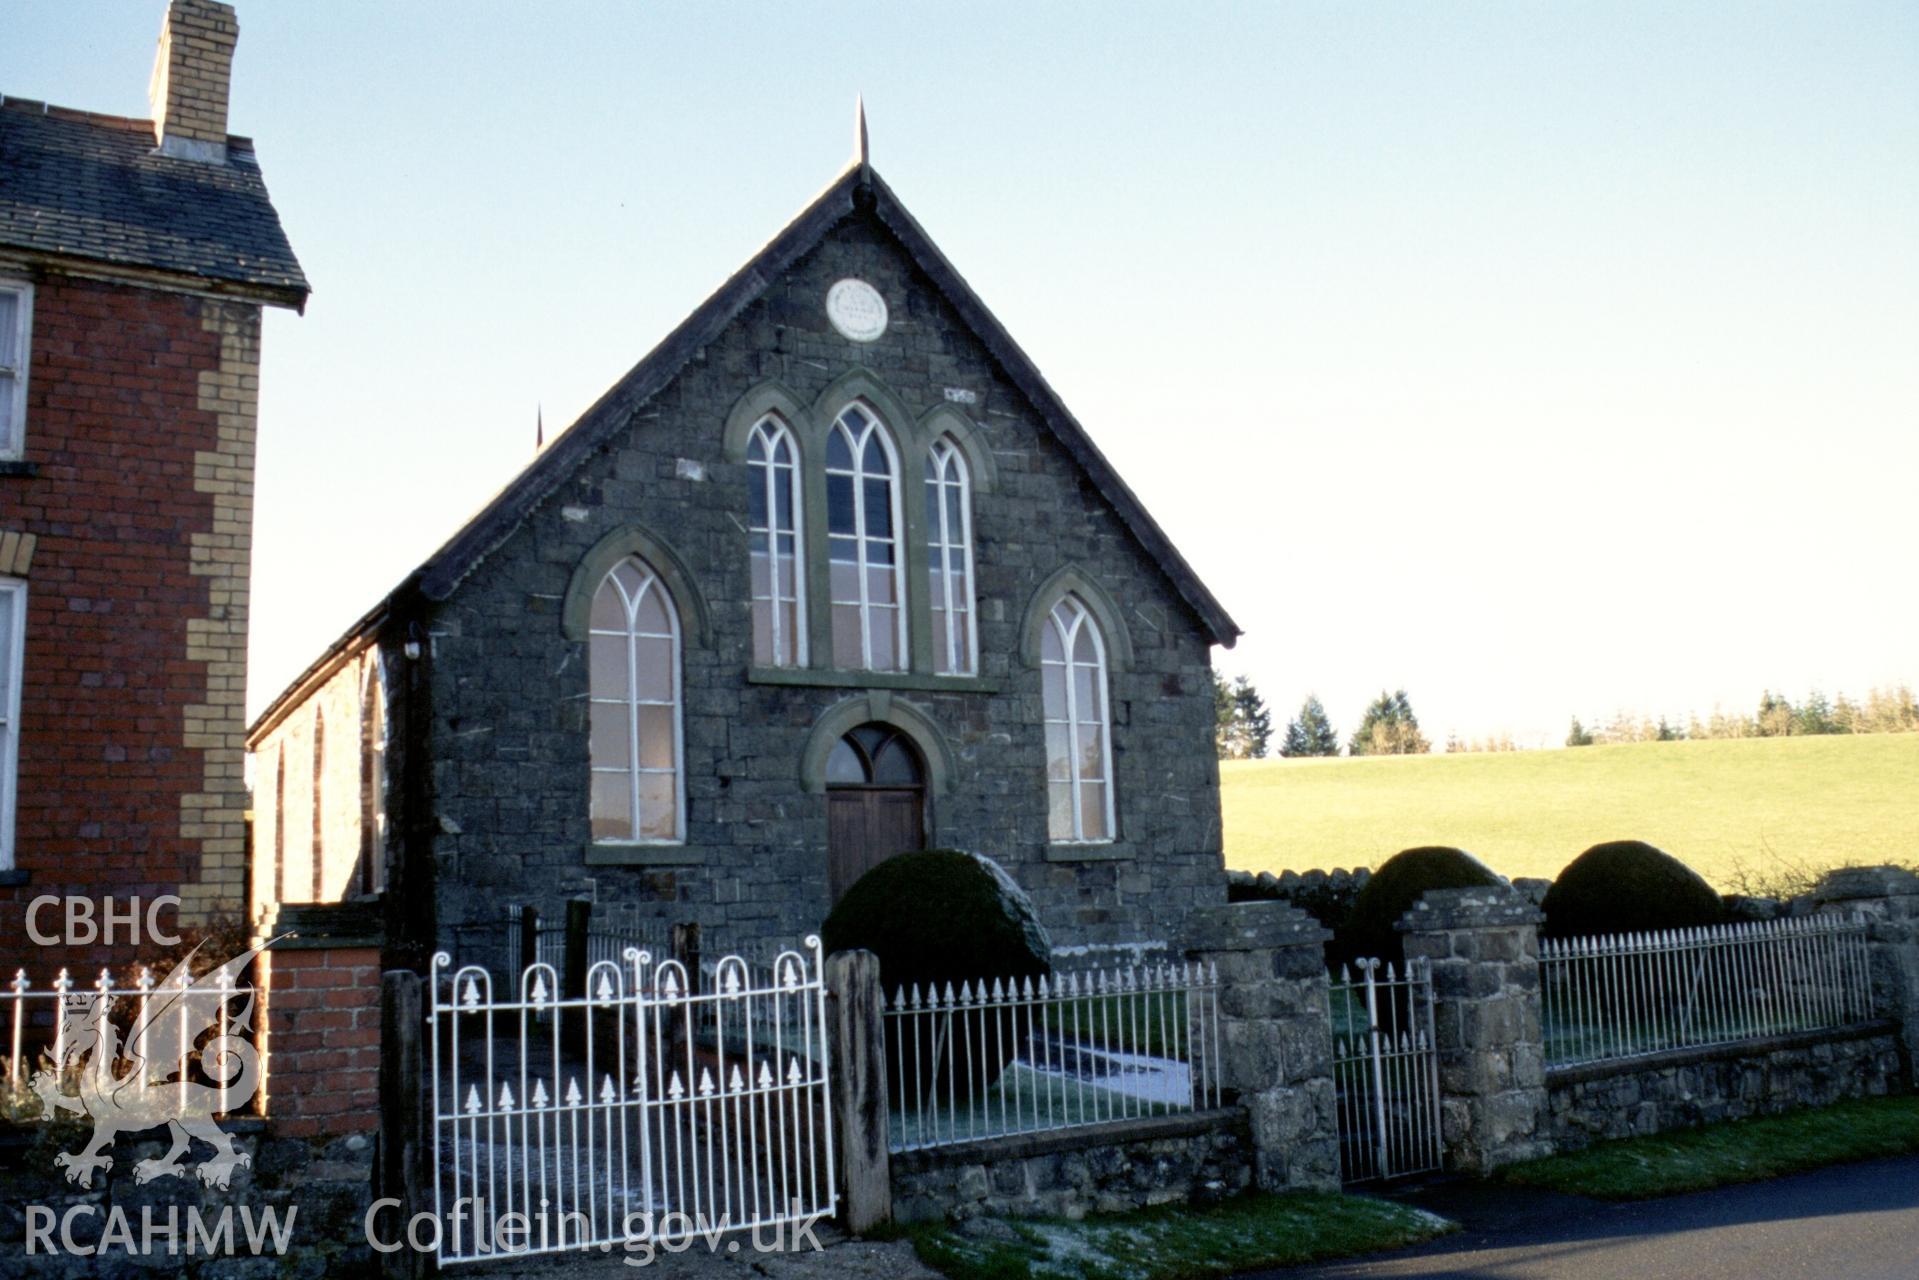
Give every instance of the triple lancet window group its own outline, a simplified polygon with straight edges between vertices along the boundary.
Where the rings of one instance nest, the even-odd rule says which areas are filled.
[[[908,537],[901,490],[910,466],[924,468],[925,618],[935,676],[965,678],[979,672],[971,474],[962,449],[947,435],[933,440],[922,459],[904,458],[896,438],[870,404],[856,400],[839,410],[817,461],[824,484],[824,587],[830,667],[847,672],[899,673],[911,669],[913,611],[908,602]],[[596,842],[681,843],[685,838],[680,619],[672,595],[653,567],[630,555],[601,580],[593,601],[589,632],[591,827]],[[1106,651],[1096,620],[1077,596],[1058,598],[1044,622],[1041,643],[1049,841],[1107,842],[1114,832]],[[753,665],[800,669],[809,666],[809,592],[820,589],[809,577],[806,459],[794,430],[773,412],[751,427],[745,446]]]

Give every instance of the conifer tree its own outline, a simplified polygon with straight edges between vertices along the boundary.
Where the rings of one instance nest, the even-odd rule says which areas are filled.
[[[1315,695],[1309,695],[1302,705],[1298,714],[1287,726],[1280,753],[1287,758],[1337,756],[1340,749],[1337,734],[1331,725],[1322,703]]]
[[[1231,687],[1220,675],[1216,669],[1211,674],[1215,715],[1216,752],[1219,759],[1231,759],[1230,744],[1234,726],[1235,704]]]
[[[1212,673],[1216,724],[1216,749],[1219,759],[1241,759],[1264,758],[1268,751],[1272,732],[1271,718],[1262,698],[1248,677],[1242,675],[1229,683],[1216,672]]]
[[[1233,714],[1235,733],[1235,744],[1240,750],[1239,758],[1263,759],[1267,755],[1272,734],[1271,718],[1262,698],[1247,676],[1241,675],[1235,681],[1233,688]]]
[[[1390,754],[1423,754],[1431,751],[1430,743],[1420,732],[1418,723],[1405,690],[1392,693],[1383,692],[1367,708],[1348,745],[1349,754],[1356,756]]]

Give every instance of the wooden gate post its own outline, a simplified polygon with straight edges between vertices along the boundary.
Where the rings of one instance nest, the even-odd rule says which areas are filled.
[[[521,907],[520,918],[518,969],[516,978],[537,962],[539,918],[537,906],[528,904]]]
[[[888,1131],[889,1113],[879,959],[871,952],[859,950],[831,955],[825,965],[829,1023],[827,1033],[834,1127],[836,1131],[843,1226],[858,1235],[892,1220]]]
[[[562,980],[564,999],[577,1000],[585,998],[588,966],[588,939],[593,904],[589,900],[578,898],[567,901],[566,907]]]
[[[680,963],[685,969],[689,994],[699,994],[701,981],[701,928],[695,921],[672,924],[669,935],[672,958]]]
[[[382,974],[381,1009],[379,1162],[376,1167],[376,1198],[393,1198],[401,1203],[391,1219],[402,1233],[414,1215],[428,1210],[433,1198],[426,1165],[430,1145],[422,1093],[422,996],[420,975],[403,969]],[[418,1280],[434,1273],[433,1256],[409,1247],[378,1255],[381,1274],[391,1280]]]

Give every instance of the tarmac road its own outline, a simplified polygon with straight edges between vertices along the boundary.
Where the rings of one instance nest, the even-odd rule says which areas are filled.
[[[1609,1203],[1547,1193],[1455,1183],[1408,1191],[1393,1198],[1461,1222],[1463,1230],[1414,1249],[1306,1267],[1249,1273],[1240,1280],[1269,1277],[1273,1280],[1385,1280],[1389,1278],[1484,1280],[1919,1280],[1919,1155],[1840,1166],[1770,1181],[1633,1203]]]

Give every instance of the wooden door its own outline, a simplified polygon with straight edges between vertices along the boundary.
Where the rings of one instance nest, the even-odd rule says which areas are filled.
[[[897,854],[925,848],[921,791],[915,788],[835,788],[829,791],[829,887],[834,902],[871,867]]]
[[[832,900],[836,902],[851,885],[880,862],[901,853],[922,850],[926,843],[923,772],[918,755],[906,738],[886,725],[864,725],[849,733],[836,748],[828,765],[828,881]]]

